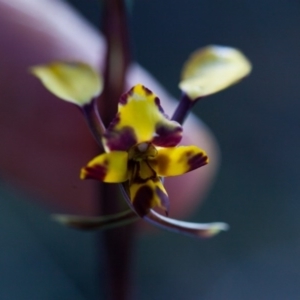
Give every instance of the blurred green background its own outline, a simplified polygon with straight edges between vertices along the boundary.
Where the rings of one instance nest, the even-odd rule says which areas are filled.
[[[299,150],[300,108],[299,98],[300,42],[300,2],[293,0],[246,0],[210,1],[196,0],[174,1],[136,0],[131,10],[130,26],[132,34],[133,53],[137,61],[147,69],[176,97],[180,95],[177,85],[182,64],[193,50],[208,44],[228,45],[241,49],[253,63],[254,69],[252,75],[241,83],[198,104],[195,110],[197,114],[213,131],[220,145],[222,156],[222,164],[215,184],[206,201],[191,218],[205,222],[218,220],[228,222],[231,227],[230,231],[210,240],[199,241],[166,232],[140,237],[137,243],[136,282],[136,299],[146,300],[155,299],[253,300],[300,299],[300,226],[299,222],[300,170]],[[0,285],[0,299],[97,299],[101,291],[97,285],[94,244],[95,234],[64,229],[48,220],[48,214],[36,207],[27,204],[18,193],[3,187],[1,191],[1,216],[0,221],[2,249],[0,253],[2,279]],[[81,13],[95,25],[100,22],[98,13],[99,1],[70,1]],[[27,251],[30,258],[27,262],[20,259],[19,251]]]

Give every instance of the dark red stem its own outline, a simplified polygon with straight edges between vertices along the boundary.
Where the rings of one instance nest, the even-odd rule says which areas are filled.
[[[126,7],[123,0],[105,0],[103,3],[103,32],[106,39],[107,47],[104,74],[104,89],[99,101],[100,112],[105,126],[109,124],[117,112],[117,107],[118,101],[124,90],[126,74],[130,61],[128,31],[127,33]],[[131,299],[131,288],[133,247],[135,231],[134,224],[119,228],[108,230],[103,233],[103,241],[106,254],[107,281],[105,285],[107,288],[106,295],[106,299],[115,300],[122,300]],[[128,208],[116,184],[101,184],[100,190],[101,196],[101,213],[107,215],[116,213]]]
[[[103,115],[104,124],[107,126],[116,113],[118,100],[124,91],[124,88],[127,70],[130,63],[130,56],[129,51],[130,47],[127,27],[126,12],[126,6],[123,0],[105,0],[103,4],[103,32],[106,39],[107,45],[104,74],[104,89],[100,99],[100,103],[101,115]]]

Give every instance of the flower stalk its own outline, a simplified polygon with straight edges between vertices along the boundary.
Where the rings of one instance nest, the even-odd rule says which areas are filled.
[[[129,41],[127,29],[126,10],[126,3],[122,0],[105,0],[102,7],[103,25],[102,29],[106,42],[106,52],[104,70],[104,87],[103,92],[99,98],[99,105],[103,122],[107,126],[112,119],[116,111],[118,101],[120,96],[124,90],[126,74],[130,62]],[[106,252],[107,284],[107,299],[116,300],[123,300],[130,299],[131,293],[131,278],[133,247],[135,235],[135,227],[133,223],[124,227],[117,228],[103,232],[103,240]],[[101,198],[101,214],[107,215],[114,214],[129,208],[124,201],[117,185],[101,183],[100,190]]]
[[[172,117],[172,120],[176,121],[182,125],[187,117],[188,115],[191,111],[196,102],[197,101],[191,101],[187,94],[183,93],[182,92],[182,96],[178,105]]]
[[[104,151],[101,138],[103,135],[105,131],[105,127],[99,114],[97,102],[97,100],[93,98],[92,102],[87,104],[80,108],[81,109],[87,124],[92,134],[98,145],[102,151]]]
[[[106,49],[104,71],[104,87],[103,92],[100,96],[99,106],[104,124],[107,127],[115,114],[118,101],[120,96],[124,92],[125,82],[127,70],[130,64],[131,57],[130,56],[130,47],[128,30],[127,25],[127,16],[126,4],[124,0],[104,0],[102,8],[103,23],[102,29],[106,42]]]

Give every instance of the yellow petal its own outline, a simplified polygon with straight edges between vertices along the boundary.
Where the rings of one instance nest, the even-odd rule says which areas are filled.
[[[64,100],[80,106],[90,103],[93,98],[97,96],[102,92],[103,86],[102,79],[97,72],[88,65],[83,63],[77,62],[71,63],[55,62],[50,64],[34,66],[30,69],[31,73],[41,80],[45,87],[56,96]]]
[[[164,209],[167,213],[169,209],[169,199],[166,191],[162,183],[159,178],[155,178],[154,180],[150,179],[142,183],[131,181],[129,184],[130,197],[134,208],[139,216],[143,216],[147,214],[151,208],[158,207]]]
[[[96,157],[91,161],[89,162],[87,166],[81,169],[80,179],[84,179],[91,179],[90,178],[105,182],[116,183],[123,182],[128,180],[127,164],[128,158],[128,153],[121,151],[112,151],[114,152],[106,153],[102,154]]]
[[[180,147],[168,148],[163,148],[157,149],[158,151],[157,156],[152,159],[149,159],[149,163],[158,176],[166,177],[167,176],[175,176],[180,175],[200,167],[208,163],[208,158],[205,152],[201,149],[195,146],[178,146]]]
[[[167,147],[176,145],[180,142],[182,134],[182,129],[179,123],[168,119],[160,105],[160,101],[158,97],[148,89],[142,85],[138,84],[132,88],[129,92],[123,95],[120,100],[118,108],[118,113],[116,117],[112,122],[104,136],[104,142],[108,150],[127,150],[132,146],[139,143],[152,141],[155,145]]]
[[[208,46],[193,53],[185,64],[182,72],[181,81],[179,84],[180,89],[188,95],[191,100],[192,100],[218,92],[236,83],[250,73],[252,66],[248,59],[238,50],[230,47],[220,46]]]

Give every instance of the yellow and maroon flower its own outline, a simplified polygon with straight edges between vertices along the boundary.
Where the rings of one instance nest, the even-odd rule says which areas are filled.
[[[182,128],[180,124],[169,119],[161,107],[159,98],[147,88],[140,84],[135,86],[127,93],[122,96],[119,102],[118,113],[104,134],[103,142],[106,152],[98,156],[88,163],[81,171],[81,179],[91,178],[110,183],[126,183],[131,201],[135,211],[141,216],[147,215],[152,207],[162,207],[167,213],[169,208],[169,199],[162,182],[162,177],[180,175],[200,167],[208,163],[208,157],[203,150],[195,146],[177,146],[181,140],[182,134]]]
[[[179,221],[159,214],[151,208],[159,207],[164,209],[168,214],[169,204],[169,199],[163,184],[163,177],[180,175],[200,167],[208,163],[207,155],[203,150],[195,146],[178,146],[182,136],[182,128],[179,122],[183,122],[190,109],[202,94],[194,94],[198,89],[192,86],[202,84],[203,75],[200,71],[200,79],[187,84],[188,90],[183,87],[183,96],[178,107],[173,116],[174,120],[170,120],[161,107],[159,98],[144,86],[138,84],[120,98],[118,113],[107,129],[103,124],[97,108],[97,99],[103,88],[102,76],[85,63],[75,62],[67,63],[55,62],[50,64],[31,67],[31,72],[40,79],[48,90],[61,99],[76,105],[81,111],[96,141],[105,152],[95,158],[85,167],[81,170],[81,179],[91,178],[110,183],[121,183],[121,190],[130,209],[111,215],[96,217],[89,217],[65,215],[58,214],[53,216],[56,221],[66,225],[81,229],[105,229],[124,225],[136,221],[139,216],[148,222],[167,230],[191,236],[204,238],[211,237],[228,228],[227,223],[217,222],[204,224]],[[200,65],[191,62],[192,66],[201,67],[203,61],[206,62],[206,56],[200,60]],[[189,72],[183,79],[189,81],[189,76],[193,76],[194,72]],[[188,88],[192,87],[192,95]]]

